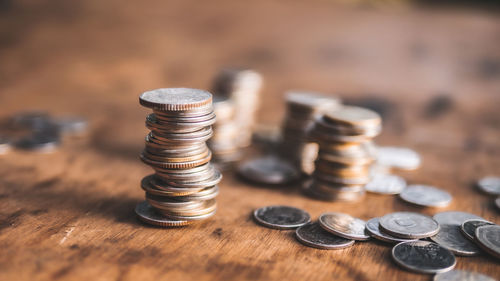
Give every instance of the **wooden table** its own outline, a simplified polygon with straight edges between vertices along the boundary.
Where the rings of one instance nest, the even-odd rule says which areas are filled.
[[[51,155],[14,151],[0,158],[0,280],[388,280],[431,280],[430,276],[410,273],[399,268],[391,261],[389,245],[373,241],[356,243],[352,248],[335,251],[318,250],[298,244],[291,231],[279,231],[258,227],[249,216],[254,208],[274,204],[292,205],[309,211],[314,218],[327,211],[343,212],[365,219],[396,211],[415,211],[432,215],[443,210],[459,210],[473,213],[500,224],[492,198],[479,193],[473,183],[483,175],[500,175],[500,51],[500,17],[495,13],[465,10],[427,9],[395,6],[388,9],[339,5],[328,1],[222,1],[218,3],[187,1],[152,1],[145,5],[114,0],[94,1],[6,2],[0,8],[0,111],[3,118],[18,111],[34,109],[46,110],[55,115],[82,115],[89,119],[91,127],[87,138],[66,138],[61,149]],[[229,173],[225,173],[218,199],[218,213],[214,218],[200,224],[178,229],[161,229],[141,224],[136,220],[133,209],[145,196],[139,186],[140,179],[152,171],[138,159],[146,132],[144,121],[147,110],[138,105],[138,94],[147,89],[178,86],[208,88],[217,70],[226,65],[242,65],[261,71],[266,81],[259,118],[261,124],[278,125],[284,114],[283,93],[289,89],[308,89],[340,95],[346,102],[374,108],[384,115],[384,132],[376,141],[380,144],[412,147],[421,153],[424,165],[420,170],[402,175],[411,183],[433,184],[447,190],[455,196],[452,205],[443,209],[422,209],[410,206],[391,196],[368,195],[358,203],[333,203],[317,201],[302,196],[295,186],[272,189],[245,184]],[[475,257],[458,257],[457,268],[476,271],[500,278],[500,263],[485,255]]]

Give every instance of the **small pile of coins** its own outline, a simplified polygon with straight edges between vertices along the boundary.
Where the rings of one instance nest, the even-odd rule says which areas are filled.
[[[212,95],[208,92],[202,90],[183,88],[167,88],[144,92],[139,99],[141,105],[153,109],[153,113],[148,115],[146,119],[146,127],[152,131],[145,137],[145,148],[141,155],[141,160],[155,170],[155,174],[147,176],[141,181],[141,187],[146,191],[146,201],[137,205],[136,210],[137,215],[142,221],[159,226],[181,226],[213,216],[216,211],[216,205],[215,198],[218,193],[218,184],[222,177],[221,173],[210,163],[211,153],[205,142],[212,136],[211,126],[215,121],[212,103]]]
[[[364,187],[370,180],[370,168],[375,159],[371,140],[381,132],[381,118],[376,112],[363,108],[351,106],[344,106],[336,110],[327,113],[316,120],[310,135],[319,145],[318,157],[315,164],[316,168],[309,183],[304,186],[306,193],[319,199],[335,201],[351,201],[360,199],[365,193]]]
[[[333,111],[341,105],[340,99],[332,96],[328,96],[317,93],[293,91],[286,94],[286,103],[287,107],[285,120],[282,125],[282,140],[280,148],[281,155],[303,172],[309,175],[314,171],[314,161],[317,159],[318,147],[317,143],[311,141],[308,137],[308,131],[312,128],[315,119],[327,112]]]

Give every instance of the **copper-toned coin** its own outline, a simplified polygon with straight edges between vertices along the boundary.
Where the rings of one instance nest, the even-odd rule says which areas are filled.
[[[351,216],[347,214],[330,212],[320,215],[319,220],[319,224],[326,230],[336,235],[347,239],[360,240],[369,240],[370,237],[365,228],[366,223],[365,221]]]
[[[334,235],[327,231],[322,228],[316,221],[315,223],[309,223],[300,227],[296,231],[296,237],[298,241],[307,246],[322,249],[341,249],[352,246],[355,241],[353,240],[347,239]]]
[[[190,168],[198,166],[205,164],[209,162],[211,158],[211,152],[209,151],[206,157],[196,160],[192,161],[180,162],[171,162],[155,161],[148,158],[143,154],[140,155],[141,160],[145,163],[151,166],[160,167],[158,168],[175,169],[179,169]]]
[[[166,111],[177,111],[188,110],[205,106],[211,104],[212,100],[212,95],[208,92],[203,90],[186,88],[164,88],[162,89],[158,89],[145,92],[140,95],[139,100],[141,105],[157,110]]]
[[[149,224],[165,227],[173,227],[184,226],[190,224],[191,222],[184,220],[173,220],[166,217],[156,212],[152,206],[148,202],[144,201],[136,205],[135,211],[137,215],[140,220]]]

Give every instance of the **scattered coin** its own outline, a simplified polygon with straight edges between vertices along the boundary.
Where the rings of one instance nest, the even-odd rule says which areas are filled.
[[[421,214],[409,212],[395,212],[381,217],[379,221],[380,227],[383,231],[389,234],[400,238],[411,239],[417,239],[430,237],[438,233],[439,229],[439,223],[429,217]]]
[[[443,190],[431,186],[423,185],[409,185],[400,193],[400,198],[405,201],[417,205],[427,207],[444,207],[450,204],[452,199],[451,195],[447,192]]]
[[[482,218],[476,215],[464,212],[456,211],[448,211],[444,212],[441,212],[433,216],[433,219],[439,223],[440,225],[443,224],[460,225],[467,220],[475,219],[484,221],[485,219]]]
[[[407,148],[393,147],[377,147],[377,163],[380,165],[396,169],[403,170],[414,170],[419,168],[421,164],[421,159],[418,153],[412,150]]]
[[[477,228],[475,234],[476,240],[483,250],[487,251],[491,255],[499,259],[500,259],[500,225],[486,225]]]
[[[471,220],[467,220],[463,222],[460,229],[461,229],[463,235],[472,241],[476,240],[475,239],[475,232],[478,227],[486,225],[493,225],[493,223],[488,221],[482,220],[473,219]]]
[[[406,187],[406,181],[401,177],[395,175],[387,174],[377,174],[372,177],[371,181],[367,184],[365,186],[366,191],[374,193],[383,194],[389,194],[387,195],[397,194],[401,193]]]
[[[436,274],[433,279],[435,281],[495,281],[496,279],[490,277],[476,272],[467,271],[463,270],[452,270],[447,272],[443,273]]]
[[[370,219],[366,223],[366,229],[370,234],[373,237],[381,241],[392,243],[397,243],[409,241],[415,241],[415,239],[405,239],[392,236],[380,231],[379,224],[379,219],[378,217]]]
[[[319,223],[325,230],[343,238],[355,240],[369,240],[370,236],[367,234],[365,226],[366,222],[360,219],[355,218],[347,214],[330,212],[332,213],[323,213],[319,218]]]
[[[489,177],[485,177],[478,181],[477,185],[482,192],[493,195],[500,195],[500,177],[497,177],[491,176]]]
[[[310,222],[310,216],[307,212],[297,208],[286,206],[268,206],[262,208],[256,209],[253,213],[255,220],[260,224],[267,227],[277,229],[294,229]]]
[[[239,175],[249,181],[264,184],[283,184],[290,183],[297,180],[300,175],[297,169],[287,162],[275,156],[264,156],[266,157],[257,158],[247,161],[240,165],[238,171]]]
[[[413,272],[431,274],[446,272],[453,269],[456,264],[456,259],[452,252],[438,244],[426,241],[410,241],[400,243],[394,246],[392,250],[392,256],[394,261],[400,266]]]
[[[472,256],[480,254],[480,249],[472,242],[464,237],[465,236],[461,233],[460,226],[456,225],[445,224],[441,224],[439,232],[434,236],[430,237],[431,240],[453,252],[454,254],[462,256]]]
[[[307,246],[322,249],[342,249],[353,245],[355,241],[353,240],[347,239],[334,235],[329,232],[325,230],[316,222],[312,223],[309,223],[300,227],[296,231],[296,236],[297,240]]]

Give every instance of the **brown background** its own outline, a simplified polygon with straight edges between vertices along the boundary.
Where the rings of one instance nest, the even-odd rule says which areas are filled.
[[[500,224],[491,198],[477,192],[473,185],[475,180],[489,174],[500,174],[500,18],[495,11],[462,8],[364,5],[339,4],[329,1],[143,1],[139,4],[126,1],[5,1],[0,1],[0,112],[3,117],[22,110],[41,109],[56,115],[72,114],[88,117],[91,127],[87,138],[65,139],[63,147],[52,155],[15,151],[0,158],[0,280],[7,280],[214,280],[276,279],[299,280],[429,280],[430,276],[409,273],[398,268],[390,259],[390,246],[375,241],[358,243],[345,250],[327,251],[308,248],[296,242],[291,232],[271,230],[257,226],[250,218],[251,210],[264,205],[285,204],[307,209],[315,219],[324,211],[340,211],[365,219],[400,210],[424,212],[431,215],[442,210],[424,210],[404,204],[394,197],[368,195],[359,203],[332,203],[316,201],[302,196],[294,187],[271,189],[252,187],[225,173],[218,202],[218,215],[209,221],[187,228],[165,230],[144,225],[136,220],[133,209],[144,196],[138,182],[152,170],[138,160],[146,132],[144,118],[148,111],[138,105],[138,94],[147,89],[182,86],[210,89],[211,78],[223,66],[247,66],[260,71],[266,80],[258,122],[268,125],[278,125],[284,114],[283,94],[287,89],[307,89],[337,94],[347,102],[374,108],[384,115],[384,131],[376,142],[387,145],[401,145],[413,148],[422,154],[424,165],[419,171],[403,174],[409,182],[436,185],[453,193],[454,201],[446,210],[468,211]],[[500,277],[500,264],[487,256],[459,258],[457,267]]]

